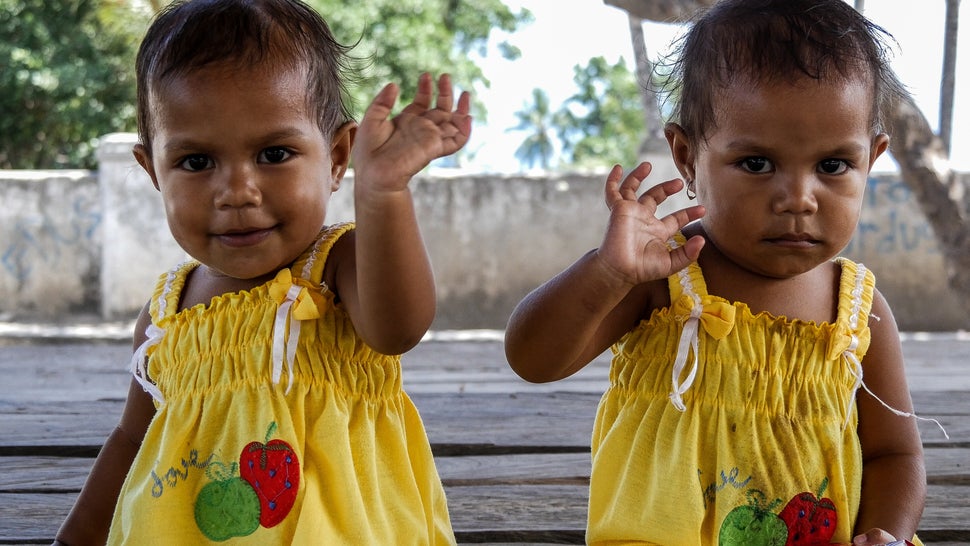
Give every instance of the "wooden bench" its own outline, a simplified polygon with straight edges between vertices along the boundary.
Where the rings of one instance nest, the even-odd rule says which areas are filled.
[[[499,333],[478,335],[473,341],[443,334],[424,342],[405,357],[405,387],[422,413],[448,499],[455,531],[460,543],[521,544],[583,544],[590,467],[589,443],[596,406],[608,380],[608,355],[604,355],[573,378],[547,385],[530,385],[515,377],[505,362]],[[124,368],[131,350],[124,342],[95,343],[66,340],[41,344],[0,338],[0,544],[49,544],[79,491],[104,438],[117,422],[129,380]],[[970,544],[970,339],[948,333],[923,339],[909,335],[903,343],[917,412],[941,420],[951,437],[948,441],[932,423],[920,423],[925,447],[929,492],[919,534],[925,542],[937,544]]]

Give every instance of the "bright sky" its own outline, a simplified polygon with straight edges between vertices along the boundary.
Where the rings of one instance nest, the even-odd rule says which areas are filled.
[[[525,7],[533,13],[534,22],[505,38],[522,50],[520,59],[510,62],[495,53],[480,61],[485,75],[491,82],[491,89],[477,90],[475,100],[483,101],[488,110],[487,124],[477,123],[469,147],[477,153],[468,168],[494,172],[516,172],[521,169],[513,153],[525,137],[522,132],[509,132],[517,124],[514,114],[531,101],[532,88],[541,87],[549,94],[552,109],[557,110],[574,91],[573,67],[597,56],[603,56],[612,64],[622,55],[632,69],[633,55],[625,12],[606,5],[600,0],[503,0],[514,9]],[[934,128],[938,127],[939,89],[941,78],[945,0],[920,1],[918,9],[912,0],[865,0],[865,12],[868,17],[894,35],[899,45],[893,65],[901,79],[910,89],[924,114]],[[970,118],[970,33],[966,28],[968,18],[963,17],[964,25],[960,30],[952,151],[953,166],[960,171],[970,171],[970,126],[957,120]],[[649,56],[653,58],[667,47],[680,30],[677,25],[646,22],[644,26]],[[876,165],[877,170],[896,170],[895,162],[885,156]],[[604,157],[604,169],[612,164],[614,159]]]

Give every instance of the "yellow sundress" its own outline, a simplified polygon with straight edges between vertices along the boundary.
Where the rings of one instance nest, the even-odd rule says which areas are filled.
[[[835,542],[850,543],[860,501],[862,463],[854,396],[862,381],[861,361],[869,344],[868,318],[874,290],[874,276],[864,266],[839,258],[842,269],[836,322],[818,324],[751,312],[747,305],[707,294],[702,272],[696,262],[668,279],[672,306],[656,311],[614,345],[610,387],[600,401],[592,438],[592,465],[587,536],[588,544],[737,545],[791,545]]]
[[[320,278],[332,244],[353,225],[345,224],[326,229],[313,247],[289,269],[283,270],[271,281],[252,290],[218,296],[209,303],[177,312],[180,294],[188,274],[199,264],[190,262],[161,277],[150,305],[152,322],[148,340],[132,359],[133,374],[154,397],[157,411],[121,491],[111,527],[109,544],[202,544],[226,541],[230,544],[422,545],[455,543],[444,495],[421,419],[402,387],[399,357],[380,354],[368,347],[357,335],[346,313]]]

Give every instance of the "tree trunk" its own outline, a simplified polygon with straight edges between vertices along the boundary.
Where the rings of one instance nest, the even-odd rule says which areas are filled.
[[[662,153],[668,149],[664,133],[656,87],[653,76],[653,64],[648,57],[642,24],[642,20],[628,13],[629,28],[635,60],[635,71],[639,88],[646,132],[644,139],[640,146],[639,155],[642,157],[651,153]]]
[[[891,140],[890,150],[900,169],[901,177],[914,194],[919,205],[934,232],[943,254],[949,284],[959,297],[966,314],[970,317],[970,210],[968,206],[968,188],[950,167],[946,148],[940,137],[934,134],[928,122],[915,104],[910,99],[896,103],[890,122]]]
[[[946,7],[943,64],[940,103],[939,134],[947,153],[951,152],[951,142],[955,86],[955,79],[957,48],[958,24],[960,0],[946,0]]]

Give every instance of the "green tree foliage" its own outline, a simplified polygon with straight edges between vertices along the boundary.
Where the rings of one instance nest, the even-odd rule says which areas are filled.
[[[516,157],[523,166],[531,167],[537,164],[546,170],[555,163],[557,153],[553,135],[559,137],[561,153],[559,165],[571,167],[608,167],[614,164],[633,165],[638,161],[639,150],[646,134],[640,92],[636,78],[622,57],[614,64],[610,64],[601,56],[589,60],[588,64],[574,66],[574,81],[579,90],[554,112],[547,94],[540,89],[534,89],[530,103],[516,113],[518,125],[508,130],[523,132],[526,137],[516,152]]]
[[[120,0],[0,0],[0,168],[38,168],[93,167],[97,139],[108,132],[134,130],[134,76],[132,68],[135,53],[147,16]]]
[[[97,138],[111,131],[134,131],[134,55],[153,12],[168,4],[163,0],[0,0],[0,168],[36,168],[93,167]],[[364,60],[362,80],[350,86],[359,113],[383,85],[391,81],[401,84],[404,99],[413,98],[418,75],[423,71],[452,73],[455,84],[467,90],[490,83],[468,54],[472,52],[484,54],[492,29],[511,32],[532,18],[528,11],[512,12],[499,0],[371,0],[364,2],[345,2],[341,0],[308,0],[328,21],[339,41],[356,45],[353,55]],[[504,42],[498,48],[506,58],[516,58],[519,50]],[[484,120],[485,110],[476,104],[475,115]]]
[[[556,121],[550,107],[550,100],[546,92],[541,89],[535,88],[532,93],[532,102],[523,109],[515,113],[519,124],[510,131],[521,131],[526,134],[526,138],[515,151],[515,157],[521,164],[532,167],[538,164],[542,169],[549,170],[555,153],[555,147],[551,133],[554,129]]]
[[[559,134],[563,144],[563,152],[568,156],[570,165],[583,167],[592,166],[601,167],[615,164],[634,165],[637,161],[639,147],[644,138],[646,131],[639,89],[635,76],[621,57],[616,64],[610,64],[602,56],[591,59],[585,67],[577,65],[574,69],[574,81],[578,87],[578,92],[568,99],[556,117]]]
[[[532,17],[528,11],[513,12],[499,0],[373,0],[349,3],[342,0],[309,0],[329,23],[337,39],[346,44],[356,44],[352,54],[363,61],[363,79],[351,91],[359,113],[386,83],[395,82],[401,85],[403,98],[410,99],[414,95],[418,75],[425,70],[435,75],[445,72],[451,73],[455,85],[471,91],[477,85],[489,86],[487,78],[468,55],[473,52],[485,56],[490,32],[496,28],[511,33],[520,25],[531,21]],[[511,59],[517,58],[520,52],[513,46],[504,42],[498,46],[504,57]],[[486,112],[477,104],[474,113],[483,120]]]

